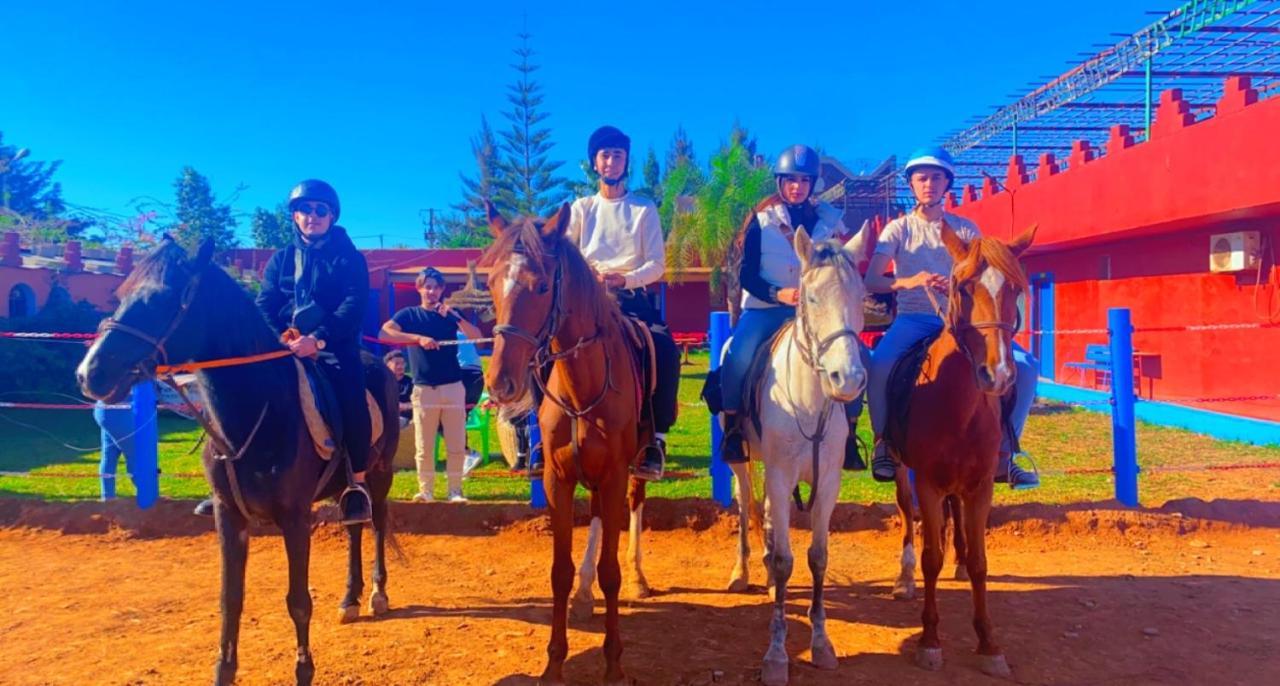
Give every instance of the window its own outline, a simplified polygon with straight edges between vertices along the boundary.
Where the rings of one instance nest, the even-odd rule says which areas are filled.
[[[8,298],[8,314],[9,318],[29,317],[36,313],[35,293],[30,286],[19,282],[11,288]]]

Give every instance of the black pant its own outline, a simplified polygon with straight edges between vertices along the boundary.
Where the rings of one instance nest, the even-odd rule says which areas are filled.
[[[623,312],[645,322],[654,340],[656,356],[657,387],[653,395],[654,429],[656,433],[667,433],[675,423],[678,412],[678,390],[680,378],[680,352],[660,314],[653,306],[643,289],[618,291],[618,300]]]
[[[318,359],[320,367],[333,387],[341,410],[343,426],[342,441],[347,452],[353,473],[366,471],[372,435],[371,421],[365,393],[365,378],[359,349],[353,346],[352,349],[327,350],[321,353]]]
[[[469,409],[477,404],[484,389],[483,369],[479,367],[467,366],[461,368],[462,376],[462,382],[464,386],[465,394],[465,404]]]

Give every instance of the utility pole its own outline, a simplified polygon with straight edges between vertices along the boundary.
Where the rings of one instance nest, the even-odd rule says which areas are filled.
[[[424,231],[424,239],[427,247],[431,247],[435,241],[436,235],[434,225],[434,215],[437,208],[426,208],[419,211],[420,220],[425,212],[427,216],[425,223],[427,227]]]

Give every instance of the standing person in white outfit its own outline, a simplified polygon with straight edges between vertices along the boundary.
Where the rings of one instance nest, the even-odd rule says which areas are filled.
[[[458,346],[439,343],[456,341],[459,329],[472,339],[481,338],[481,332],[442,300],[445,287],[444,275],[429,266],[418,275],[415,283],[421,299],[421,305],[402,309],[383,325],[382,332],[388,340],[410,344],[407,348],[414,384],[411,400],[413,406],[416,447],[415,457],[420,490],[413,500],[427,503],[434,499],[435,465],[434,452],[437,428],[443,426],[446,451],[446,470],[449,502],[466,502],[462,492],[466,416],[463,377],[458,360]]]
[[[657,385],[652,402],[655,440],[644,448],[640,464],[635,468],[634,475],[643,480],[659,480],[663,475],[667,433],[676,420],[680,357],[678,350],[660,313],[650,300],[645,287],[662,280],[665,270],[665,246],[657,207],[649,200],[628,192],[626,182],[629,170],[630,138],[613,126],[602,126],[591,135],[588,142],[588,159],[599,180],[598,193],[573,202],[567,236],[579,249],[605,286],[616,295],[623,313],[643,321],[651,332],[656,350]]]

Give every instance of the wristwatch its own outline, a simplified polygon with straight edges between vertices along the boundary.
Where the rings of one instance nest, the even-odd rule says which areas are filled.
[[[778,297],[779,292],[779,288],[775,286],[770,286],[769,291],[769,295],[771,299],[775,302],[779,302]]]

